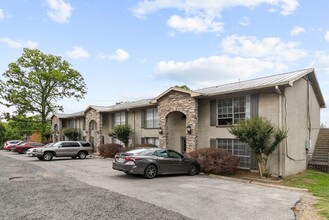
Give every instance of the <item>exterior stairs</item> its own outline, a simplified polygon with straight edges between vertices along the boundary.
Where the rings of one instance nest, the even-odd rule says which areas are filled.
[[[313,154],[311,157],[311,159],[308,163],[308,168],[318,170],[324,172],[329,173],[329,128],[321,128],[319,132],[317,140]]]

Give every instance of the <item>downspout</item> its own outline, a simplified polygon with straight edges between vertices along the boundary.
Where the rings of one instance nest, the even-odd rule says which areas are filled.
[[[279,97],[279,115],[278,126],[281,130],[282,128],[282,95],[281,91],[278,86],[275,86],[275,90]],[[282,158],[283,148],[282,143],[279,144],[278,155],[278,165],[279,177],[282,177]]]

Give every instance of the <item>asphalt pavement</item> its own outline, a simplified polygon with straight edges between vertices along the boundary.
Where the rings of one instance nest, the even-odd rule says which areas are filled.
[[[85,219],[80,216],[88,216],[88,219],[183,219],[187,218],[201,220],[224,219],[258,220],[270,219],[281,220],[296,219],[292,209],[302,196],[303,192],[294,190],[284,189],[209,177],[204,175],[190,176],[183,175],[175,176],[163,176],[150,180],[135,176],[130,176],[111,168],[111,159],[93,158],[88,158],[84,160],[74,160],[70,158],[56,158],[52,161],[48,162],[10,152],[0,151],[1,180],[0,214],[12,216],[17,212],[12,210],[17,203],[22,207],[28,207],[29,212],[22,208],[22,219],[28,219],[29,213],[35,213],[41,219],[50,214],[51,218],[46,219]],[[80,211],[79,206],[85,207],[87,211]],[[45,209],[48,211],[40,213],[36,212]],[[18,195],[24,195],[22,202]],[[58,205],[59,210],[51,208]],[[16,217],[6,219],[21,219]],[[42,198],[44,202],[37,202]],[[8,187],[3,190],[2,186]],[[35,210],[34,204],[38,205]]]

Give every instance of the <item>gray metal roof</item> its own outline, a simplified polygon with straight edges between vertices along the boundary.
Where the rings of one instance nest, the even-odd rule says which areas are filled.
[[[202,94],[208,96],[224,94],[236,92],[241,91],[245,91],[255,89],[267,88],[268,87],[283,85],[292,85],[293,82],[308,74],[313,72],[315,70],[311,68],[310,69],[306,69],[297,71],[274,75],[255,79],[243,81],[227,84],[220,85],[212,87],[195,90],[194,91]]]
[[[110,106],[94,106],[92,105],[87,108],[87,109],[92,108],[99,112],[112,112],[124,110],[145,107],[154,105],[155,104],[151,103],[152,99],[144,99],[142,100],[129,102],[125,102],[123,103]]]
[[[80,112],[73,113],[71,114],[67,114],[55,113],[54,116],[56,116],[58,118],[63,118],[61,119],[69,118],[80,117],[84,117],[84,111],[80,111]]]
[[[192,90],[198,95],[193,95],[196,97],[209,96],[213,96],[251,90],[260,89],[283,85],[292,86],[295,81],[309,74],[312,84],[321,107],[325,107],[325,102],[318,83],[313,67],[308,69],[300,70],[292,72],[284,73],[270,76],[254,79],[232,83],[215,86],[196,90]],[[99,112],[113,112],[131,109],[141,108],[155,105],[154,99],[144,99],[142,100],[129,102],[108,106],[98,106],[90,105],[83,111],[71,114],[56,114],[54,115],[60,118],[69,118],[83,116],[86,111],[90,108],[94,109]],[[166,93],[169,89],[156,98],[157,99]]]

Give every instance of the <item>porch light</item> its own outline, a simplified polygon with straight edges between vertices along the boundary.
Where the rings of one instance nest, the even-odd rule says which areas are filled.
[[[191,134],[192,130],[191,126],[189,125],[187,125],[186,128],[187,133],[190,134]]]
[[[163,134],[163,130],[160,126],[158,130],[158,131],[161,136]]]

